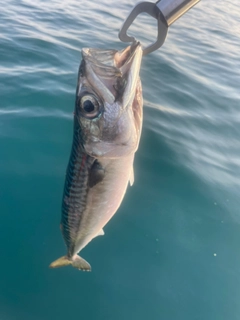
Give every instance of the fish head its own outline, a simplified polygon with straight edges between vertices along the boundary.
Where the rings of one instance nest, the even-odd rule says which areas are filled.
[[[141,132],[142,122],[142,95],[141,84],[139,74],[142,56],[142,49],[140,43],[136,43],[121,51],[113,50],[106,50],[87,48],[82,50],[82,61],[79,70],[75,109],[75,121],[80,128],[82,145],[86,153],[93,157],[115,158],[116,157],[126,156],[135,152],[138,146]]]

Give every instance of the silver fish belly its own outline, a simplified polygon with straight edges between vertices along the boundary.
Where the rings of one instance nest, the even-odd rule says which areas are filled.
[[[91,271],[91,265],[77,254],[97,235],[104,235],[103,228],[119,208],[129,183],[133,184],[133,163],[135,153],[138,147],[142,126],[142,90],[139,76],[142,54],[142,49],[138,42],[121,51],[114,50],[82,49],[82,61],[79,69],[74,118],[74,130],[72,148],[66,176],[62,204],[61,230],[67,249],[67,254],[51,263],[49,267],[53,268],[71,265],[77,269]]]

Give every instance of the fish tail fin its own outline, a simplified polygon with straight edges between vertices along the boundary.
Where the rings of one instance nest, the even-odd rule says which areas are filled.
[[[91,271],[91,267],[89,263],[81,257],[77,255],[74,255],[73,258],[72,262],[72,266],[80,270],[87,271]]]
[[[57,268],[67,266],[72,264],[72,261],[66,256],[62,256],[64,257],[61,257],[58,259],[52,262],[49,267],[52,268]]]
[[[89,263],[78,255],[74,255],[72,259],[66,256],[64,256],[58,259],[51,263],[49,267],[52,268],[64,267],[65,266],[71,265],[75,268],[85,271],[91,271],[91,267]]]

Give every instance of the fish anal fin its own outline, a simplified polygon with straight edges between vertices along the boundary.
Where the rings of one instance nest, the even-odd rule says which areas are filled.
[[[100,229],[100,230],[97,235],[98,236],[103,236],[105,234],[103,229]]]
[[[133,166],[132,168],[129,181],[130,182],[130,186],[132,186],[134,183],[134,171]]]

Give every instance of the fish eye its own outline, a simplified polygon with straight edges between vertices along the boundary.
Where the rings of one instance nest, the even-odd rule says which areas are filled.
[[[98,100],[93,95],[87,94],[83,96],[82,96],[80,100],[80,109],[83,116],[89,118],[94,118],[98,116],[100,112],[100,105]]]

